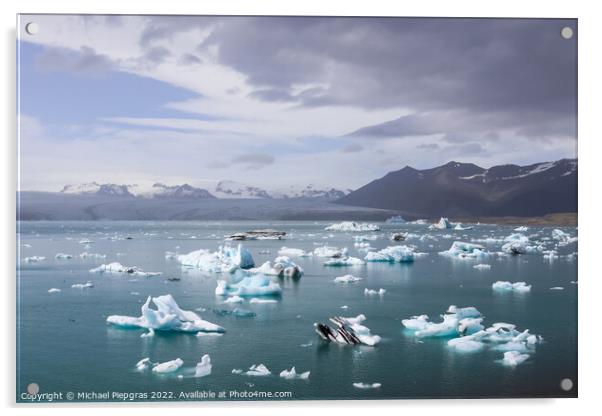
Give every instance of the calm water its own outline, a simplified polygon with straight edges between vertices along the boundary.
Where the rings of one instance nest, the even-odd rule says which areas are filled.
[[[283,296],[277,304],[224,305],[214,294],[217,276],[182,270],[175,260],[165,260],[165,251],[185,253],[202,248],[216,250],[228,233],[257,228],[276,228],[290,233],[285,241],[245,241],[257,264],[274,259],[282,246],[312,250],[319,244],[349,248],[350,256],[365,257],[354,248],[354,235],[371,233],[324,232],[325,222],[24,222],[20,224],[20,259],[30,256],[46,256],[45,262],[20,264],[18,293],[17,401],[30,382],[38,383],[41,392],[169,392],[220,391],[290,391],[293,399],[367,399],[392,398],[576,396],[577,386],[577,284],[577,261],[563,258],[550,262],[540,254],[488,259],[491,270],[474,270],[475,261],[458,261],[436,254],[451,247],[452,242],[511,235],[513,227],[480,225],[469,231],[430,230],[424,225],[383,225],[378,239],[369,243],[377,249],[392,245],[387,236],[394,230],[434,237],[425,239],[413,238],[406,242],[429,254],[410,264],[374,264],[345,268],[324,268],[322,258],[294,258],[306,273],[299,281],[282,280]],[[485,316],[485,326],[504,321],[543,336],[545,340],[527,362],[513,369],[499,364],[502,353],[488,350],[464,355],[448,349],[445,339],[418,339],[404,330],[399,320],[425,313],[435,320],[452,304],[477,307]],[[154,296],[171,293],[183,309],[207,308],[200,316],[227,329],[222,337],[202,337],[186,334],[158,334],[152,338],[139,338],[143,330],[125,330],[106,326],[107,314],[139,316],[141,303],[150,295]],[[313,322],[326,322],[331,315],[353,316],[366,314],[365,325],[384,339],[377,347],[340,346],[321,342],[313,330]],[[185,367],[194,367],[204,353],[211,355],[213,373],[205,378],[186,378],[134,371],[135,362],[147,356],[157,363],[182,357]],[[88,269],[113,261],[164,274],[158,277],[138,278],[88,273]],[[497,280],[525,281],[533,285],[530,294],[494,294],[490,285]],[[274,373],[266,378],[231,374],[232,369],[263,363]],[[552,227],[531,227],[525,234],[551,248],[556,244],[551,238]],[[299,371],[312,371],[309,380],[284,380],[277,373],[293,366]],[[212,310],[240,307],[254,311],[257,317],[245,318],[217,314]],[[365,279],[357,284],[334,284],[333,278],[349,273]],[[106,254],[105,260],[81,259],[77,256],[84,251]],[[379,389],[362,390],[352,387],[355,382],[382,383]],[[563,392],[559,386],[563,378],[570,378],[576,383],[572,392]],[[364,296],[365,288],[388,290],[382,298]],[[94,281],[94,288],[84,290],[72,289],[71,284]],[[561,255],[577,251],[576,243],[558,249]],[[74,254],[72,260],[56,260],[56,253]],[[83,238],[94,241],[87,250],[80,242]],[[499,251],[501,242],[488,245],[491,251]],[[48,294],[48,288],[61,288],[61,293]],[[576,228],[561,228],[575,236]],[[181,281],[167,281],[166,277],[181,277]],[[560,285],[564,290],[549,290]]]

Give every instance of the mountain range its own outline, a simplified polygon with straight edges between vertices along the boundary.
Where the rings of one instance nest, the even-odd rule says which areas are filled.
[[[511,164],[495,166],[487,169],[468,163],[450,162],[444,165],[430,169],[420,170],[407,166],[402,169],[392,172],[361,187],[336,201],[336,203],[348,206],[356,206],[396,210],[409,217],[419,217],[432,218],[440,216],[459,217],[478,217],[515,216],[522,217],[541,216],[553,213],[568,212],[577,212],[577,192],[578,164],[576,159],[562,159],[557,161],[521,166]]]

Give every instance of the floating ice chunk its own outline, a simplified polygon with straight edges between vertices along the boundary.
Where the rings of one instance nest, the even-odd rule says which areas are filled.
[[[394,216],[387,219],[385,222],[389,224],[403,224],[406,222],[404,218],[402,217],[398,215],[399,216]]]
[[[178,370],[183,364],[183,360],[179,358],[177,358],[177,359],[157,364],[152,369],[153,372],[158,373],[172,373]]]
[[[139,317],[134,317],[115,315],[107,316],[107,323],[120,327],[131,327],[144,328],[165,331],[194,332],[225,332],[223,328],[207,321],[202,320],[195,312],[183,310],[179,307],[171,295],[165,295],[153,298],[149,296],[141,308],[142,315]],[[157,310],[150,309],[151,300],[156,305]]]
[[[87,239],[83,239],[79,241],[79,244],[90,244],[94,243],[94,241]]]
[[[350,344],[354,345],[361,344],[372,346],[378,344],[381,340],[380,336],[371,334],[370,329],[360,324],[367,318],[363,314],[357,315],[359,316],[346,318],[342,317],[333,317],[329,320],[336,325],[336,328],[332,328],[326,325],[317,323],[314,324],[315,331],[320,337],[326,341],[342,344]]]
[[[578,237],[572,237],[567,233],[559,229],[554,229],[552,232],[552,237],[553,239],[559,241],[558,245],[562,247],[578,241]]]
[[[383,385],[380,383],[373,383],[355,382],[357,383],[353,383],[353,385],[355,388],[362,389],[376,389],[381,387]]]
[[[236,233],[226,237],[227,240],[233,240],[237,241],[244,240],[281,240],[286,236],[286,232],[272,229],[261,229],[259,230],[251,230],[249,231]]]
[[[238,296],[233,296],[231,297],[230,297],[225,300],[224,299],[224,303],[241,303],[245,300],[242,297]]]
[[[509,254],[515,255],[522,254],[531,254],[536,252],[541,251],[542,247],[530,245],[530,242],[528,237],[520,233],[514,233],[505,238],[506,243],[502,247],[502,252]]]
[[[500,292],[516,292],[523,293],[530,292],[531,288],[531,285],[528,285],[524,282],[518,282],[512,283],[508,281],[497,281],[492,284],[492,290]]]
[[[197,363],[195,371],[195,377],[203,377],[211,374],[212,368],[210,357],[207,353],[201,357],[201,362]]]
[[[233,272],[239,269],[246,269],[254,267],[255,263],[250,252],[239,244],[236,248],[228,246],[220,246],[216,252],[212,252],[208,250],[202,249],[182,255],[178,255],[177,259],[183,266],[187,267],[196,268],[204,271],[217,273],[222,272]]]
[[[159,272],[145,272],[139,268],[134,266],[123,266],[121,263],[115,262],[107,264],[103,264],[95,268],[89,270],[90,273],[99,273],[122,274],[126,274],[136,276],[148,277],[160,275],[162,274]]]
[[[515,227],[514,231],[519,232],[527,232],[529,228],[526,226],[520,226],[516,228]]]
[[[358,235],[354,236],[355,243],[356,242],[362,242],[373,241],[377,240],[379,236],[375,234],[372,234],[368,235]]]
[[[71,287],[75,289],[85,289],[94,287],[94,286],[93,282],[89,281],[84,284],[73,284]]]
[[[177,257],[177,253],[169,251],[166,251],[165,254],[165,259],[168,260],[176,259]]]
[[[271,374],[270,370],[263,364],[258,364],[260,365],[252,365],[252,366],[248,368],[250,369],[243,374],[245,374],[249,376],[267,376]]]
[[[49,295],[50,294],[54,293],[58,293],[61,292],[61,289],[56,288],[52,288],[48,290]]]
[[[431,337],[445,337],[463,335],[469,335],[483,329],[481,313],[474,307],[459,308],[452,304],[448,309],[447,313],[443,317],[443,321],[438,323],[428,321],[428,315],[413,316],[410,319],[402,320],[402,323],[407,329],[415,331],[415,335],[420,338]]]
[[[310,371],[308,371],[297,374],[296,371],[295,367],[292,367],[291,370],[284,370],[280,373],[280,377],[287,379],[308,379],[310,375]]]
[[[254,304],[267,303],[277,303],[278,301],[274,299],[267,299],[255,298],[251,298],[249,302],[250,303]]]
[[[359,281],[363,279],[362,278],[347,274],[347,275],[336,277],[333,282],[340,283],[354,283]]]
[[[219,296],[239,296],[243,297],[254,296],[271,296],[280,295],[282,291],[280,285],[264,275],[255,275],[244,277],[239,283],[230,283],[224,280],[218,281],[218,285],[214,293]]]
[[[364,293],[365,295],[369,296],[373,296],[377,295],[382,296],[386,293],[386,290],[382,288],[381,287],[378,291],[376,290],[365,288]]]
[[[402,246],[390,246],[381,250],[377,252],[372,252],[368,253],[364,259],[367,262],[414,262],[414,252],[412,248],[404,245]]]
[[[417,316],[412,316],[411,318],[402,320],[402,323],[404,327],[410,330],[417,331],[425,329],[429,323],[428,321],[429,317],[425,314]]]
[[[78,256],[82,259],[105,259],[107,255],[96,253],[83,252]]]
[[[476,340],[471,336],[466,336],[458,338],[453,338],[446,343],[451,347],[460,352],[476,352],[482,350],[484,346],[483,342]]]
[[[454,314],[460,319],[467,318],[477,318],[482,316],[478,309],[474,307],[469,307],[459,308],[455,305],[450,305],[448,308],[447,313]]]
[[[457,223],[453,229],[457,231],[471,230],[475,227],[472,226],[468,226],[464,227],[461,223]]]
[[[338,267],[353,266],[364,265],[365,263],[364,261],[358,258],[352,257],[344,257],[340,258],[334,258],[325,262],[324,261],[324,266]]]
[[[336,247],[322,246],[314,249],[313,255],[317,257],[332,258],[339,258],[347,256],[347,248],[340,249]]]
[[[43,261],[47,258],[43,256],[28,256],[30,257],[25,257],[23,260],[24,263],[35,263]]]
[[[546,260],[551,261],[555,260],[559,258],[559,256],[556,250],[545,250],[541,253],[543,253],[543,259]]]
[[[331,231],[356,232],[377,231],[381,230],[379,226],[375,224],[361,223],[346,221],[340,223],[329,225],[324,230]]]
[[[521,352],[517,351],[508,351],[504,353],[504,356],[502,360],[502,363],[507,366],[511,366],[513,367],[518,365],[521,364],[527,360],[530,356],[529,354],[521,354]]]
[[[138,371],[142,371],[145,370],[150,367],[151,363],[150,358],[147,357],[140,360],[135,366]]]
[[[55,259],[59,260],[63,260],[72,259],[73,257],[73,255],[65,253],[58,253],[55,255]]]
[[[154,337],[155,333],[154,329],[150,328],[148,332],[140,335],[141,338],[147,338]]]
[[[478,270],[489,270],[491,269],[491,265],[487,264],[477,264],[472,267]]]
[[[487,257],[490,253],[482,246],[477,244],[455,241],[452,245],[449,250],[441,252],[439,254],[459,259],[479,259]]]
[[[564,287],[561,287],[557,286],[555,287],[551,287],[550,290],[564,290]]]
[[[278,251],[278,255],[280,256],[301,257],[305,257],[310,256],[313,254],[311,252],[307,252],[301,249],[296,248],[292,248],[284,247],[284,246]]]
[[[303,269],[292,261],[288,256],[279,256],[274,261],[273,265],[269,261],[264,263],[261,267],[248,269],[248,273],[254,273],[274,276],[285,277],[298,278],[303,275]]]
[[[441,217],[438,223],[433,224],[428,228],[435,229],[450,229],[452,228],[452,224],[449,222],[448,218],[442,217]]]

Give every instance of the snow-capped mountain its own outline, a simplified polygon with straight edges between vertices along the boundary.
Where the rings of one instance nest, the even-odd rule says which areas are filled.
[[[100,184],[96,182],[90,182],[77,185],[65,185],[60,192],[67,194],[93,195],[108,196],[114,196],[131,197],[135,196],[129,191],[130,185],[121,185],[106,183],[108,184]]]
[[[496,166],[486,169],[473,164],[453,162],[432,169],[418,170],[408,166],[369,183],[337,201],[337,203],[347,205],[397,210],[416,216],[433,217],[442,216],[538,216],[551,213],[570,212],[577,212],[577,187],[578,163],[576,159],[563,159],[558,161],[538,163],[526,166],[520,166],[511,164]]]
[[[252,186],[233,181],[221,181],[215,186],[214,194],[219,198],[242,198],[246,199],[249,198],[253,199],[260,198],[271,198],[271,195],[266,190]]]
[[[154,198],[162,198],[166,199],[170,198],[177,199],[205,199],[216,198],[210,192],[205,189],[194,187],[188,184],[170,186],[160,183],[156,183],[152,185],[152,190],[142,196]]]

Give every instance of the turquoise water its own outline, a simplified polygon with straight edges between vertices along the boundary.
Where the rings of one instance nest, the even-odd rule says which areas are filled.
[[[557,249],[561,257],[550,262],[540,254],[490,258],[483,262],[455,260],[438,254],[456,241],[508,236],[515,227],[480,225],[469,231],[430,230],[424,225],[382,225],[381,233],[324,232],[327,222],[21,222],[19,231],[20,259],[31,256],[47,257],[38,263],[20,263],[18,289],[17,401],[23,401],[28,384],[37,383],[41,392],[109,393],[108,400],[121,400],[112,393],[145,393],[137,399],[183,399],[180,393],[226,391],[226,399],[245,399],[230,392],[284,392],[291,399],[362,399],[468,397],[575,397],[577,392],[577,283],[577,262],[561,256],[578,251],[576,242]],[[345,268],[323,267],[324,258],[293,258],[306,272],[300,280],[280,280],[284,294],[276,304],[225,305],[214,293],[218,275],[182,269],[175,260],[165,259],[165,251],[185,253],[202,248],[214,250],[223,243],[223,235],[256,228],[274,228],[288,232],[286,241],[244,241],[258,265],[275,257],[282,246],[311,250],[322,244],[348,248],[350,256],[365,257],[354,246],[354,236],[376,234],[379,239],[368,242],[377,249],[393,244],[387,239],[393,230],[417,235],[404,243],[416,246],[416,251],[429,253],[410,264],[375,263]],[[525,363],[514,368],[501,365],[502,352],[488,350],[460,354],[447,347],[445,339],[418,339],[401,325],[401,319],[427,313],[434,321],[452,305],[477,307],[485,317],[485,326],[505,321],[544,337],[544,341]],[[226,328],[224,336],[204,337],[179,333],[158,334],[151,338],[140,338],[144,330],[112,328],[105,323],[108,314],[138,316],[146,297],[170,293],[184,310],[200,309],[202,318]],[[355,316],[361,313],[367,316],[364,325],[383,338],[376,347],[332,345],[321,341],[313,331],[313,322],[326,322],[330,316]],[[180,357],[184,362],[183,377],[135,371],[135,364],[145,356],[158,363]],[[163,274],[149,278],[91,273],[87,270],[112,261]],[[490,286],[497,280],[525,281],[533,286],[530,294],[495,293]],[[548,248],[556,246],[549,227],[532,227],[524,233]],[[213,367],[211,375],[199,379],[187,376],[204,354],[210,354]],[[272,372],[271,376],[255,377],[232,374],[232,369],[244,369],[263,362]],[[277,375],[290,367],[312,372],[308,380],[284,380]],[[244,318],[216,313],[213,309],[231,309],[237,307],[252,310],[257,316]],[[332,279],[348,273],[364,278],[358,284],[335,284]],[[105,260],[78,258],[83,251],[106,254]],[[387,290],[383,297],[365,297],[364,288]],[[572,378],[575,387],[567,393],[560,388],[561,379]],[[380,388],[363,390],[352,385],[359,382],[381,384]],[[93,289],[72,289],[71,284],[93,281]],[[55,260],[56,253],[72,253],[74,259]],[[472,268],[478,262],[492,265],[490,271]],[[499,251],[502,242],[486,245],[492,251]],[[561,228],[575,237],[576,228]],[[48,294],[50,288],[62,289],[60,293]],[[86,249],[81,239],[93,240]],[[558,285],[565,290],[549,290]]]

